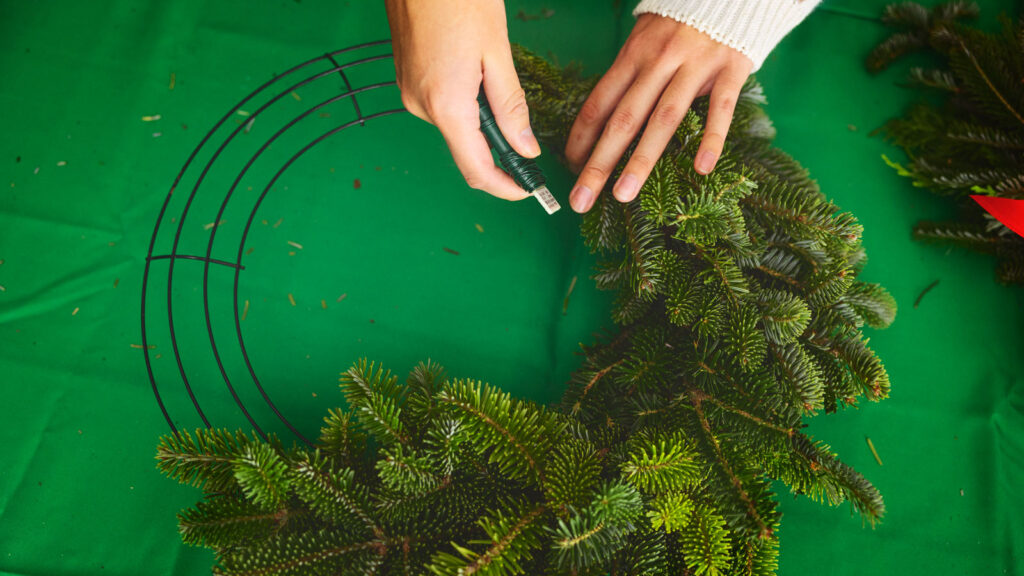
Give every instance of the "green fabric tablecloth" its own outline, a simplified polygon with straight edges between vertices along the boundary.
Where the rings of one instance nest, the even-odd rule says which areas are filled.
[[[388,37],[382,2],[354,1],[51,1],[0,4],[0,373],[0,575],[203,574],[213,562],[211,553],[179,544],[174,515],[200,495],[157,474],[153,458],[158,437],[168,431],[147,375],[140,335],[141,280],[157,214],[179,169],[206,130],[247,93],[291,66],[333,49]],[[909,228],[918,218],[950,216],[949,207],[895,175],[879,156],[900,154],[869,133],[916,97],[898,85],[902,69],[869,78],[861,58],[883,35],[880,0],[827,1],[775,51],[760,73],[779,134],[777,143],[811,169],[824,191],[863,222],[869,262],[863,277],[887,285],[902,307],[893,328],[870,335],[894,382],[891,400],[811,420],[809,430],[877,484],[887,499],[888,515],[877,528],[864,527],[846,506],[829,509],[782,492],[781,574],[1024,574],[1024,290],[995,285],[988,257],[911,242]],[[340,404],[336,375],[364,355],[402,373],[429,357],[446,365],[452,375],[480,378],[535,401],[555,401],[578,360],[578,345],[609,326],[609,294],[596,292],[588,276],[593,262],[578,234],[579,217],[567,209],[550,218],[533,201],[508,204],[466,189],[435,130],[405,113],[375,120],[323,142],[285,172],[256,212],[237,292],[250,306],[241,325],[251,366],[275,404],[303,435],[315,435],[326,408]],[[176,259],[172,297],[181,370],[175,361],[167,323],[167,259],[151,261],[147,343],[158,388],[177,426],[201,426],[181,381],[184,373],[213,425],[249,429],[212,356],[203,310],[203,262]],[[563,63],[578,61],[589,74],[605,70],[631,27],[630,2],[508,1],[512,39]],[[229,149],[180,223],[189,188],[175,192],[153,254],[167,254],[181,223],[180,254],[204,253],[223,194],[248,157]],[[341,102],[269,151],[240,184],[218,228],[212,257],[234,262],[237,240],[256,196],[296,145],[351,117],[349,104]],[[233,268],[211,265],[208,293],[215,339],[227,376],[261,427],[293,438],[255,390],[231,323]],[[544,165],[563,206],[572,180],[548,155]],[[261,120],[237,138],[246,147],[267,139],[273,123]],[[295,112],[325,95],[310,87],[281,102]],[[367,83],[394,77],[388,61],[352,80]],[[368,110],[394,106],[395,91],[363,99]],[[984,2],[984,24],[991,27],[1008,2]],[[914,308],[916,295],[935,279],[941,282]],[[877,464],[864,439],[870,436],[884,464]],[[231,130],[248,120],[240,114],[226,122]]]

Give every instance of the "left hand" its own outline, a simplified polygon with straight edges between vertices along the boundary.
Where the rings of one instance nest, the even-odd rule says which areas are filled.
[[[644,133],[613,189],[614,197],[623,203],[634,200],[695,98],[710,93],[710,105],[704,136],[695,159],[695,169],[703,175],[712,171],[721,153],[739,93],[754,64],[749,58],[694,28],[671,19],[653,14],[639,15],[630,36],[607,73],[602,77],[581,108],[570,132],[565,154],[571,166],[581,171],[577,183],[570,195],[570,203],[575,211],[582,213],[589,210],[628,147],[646,122]]]

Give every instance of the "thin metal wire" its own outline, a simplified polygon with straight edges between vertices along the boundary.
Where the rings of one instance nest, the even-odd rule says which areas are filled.
[[[260,205],[272,186],[294,161],[325,139],[357,124],[363,125],[365,120],[406,112],[405,108],[389,110],[372,114],[337,127],[322,135],[307,145],[294,155],[283,165],[269,182],[254,205],[246,224],[239,246],[238,260],[240,263],[245,241]],[[236,331],[243,358],[252,378],[263,397],[275,413],[290,430],[306,444],[312,448],[313,444],[300,433],[295,428],[278,410],[266,394],[252,366],[241,329],[241,322],[239,314],[239,306],[238,291],[240,275],[236,268],[233,292]]]
[[[141,314],[142,349],[151,386],[159,407],[173,434],[178,435],[178,430],[160,393],[149,351],[149,337],[147,329],[147,300],[151,263],[156,260],[169,259],[167,299],[168,323],[173,351],[181,380],[196,411],[207,428],[212,425],[201,407],[194,390],[185,373],[184,363],[175,337],[172,296],[173,271],[176,259],[199,260],[204,262],[204,309],[208,332],[221,373],[236,402],[254,427],[259,428],[244,406],[227,377],[213,338],[208,298],[208,271],[211,263],[235,268],[235,278],[233,292],[235,327],[248,370],[264,399],[281,420],[304,442],[309,443],[280,412],[263,389],[249,359],[241,330],[238,306],[238,291],[240,272],[246,268],[241,263],[244,242],[257,209],[272,185],[295,160],[324,139],[358,123],[363,126],[368,119],[404,112],[404,109],[390,110],[364,117],[355,98],[355,94],[395,84],[388,82],[353,90],[343,69],[363,63],[390,58],[390,55],[377,56],[339,65],[334,56],[363,49],[389,44],[388,39],[356,45],[331,52],[297,65],[268,81],[246,96],[224,115],[205,135],[191,153],[172,184],[158,214],[146,256],[142,285]],[[212,258],[212,244],[217,228],[211,232],[206,258],[176,253],[185,218],[200,184],[212,165],[212,159],[204,168],[186,203],[170,254],[154,254],[157,238],[173,194],[198,155],[217,131],[247,103],[275,84],[304,68],[326,60],[334,67],[305,79],[279,94],[258,110],[261,111],[294,89],[336,72],[340,74],[348,89],[347,93],[331,99],[335,101],[351,95],[358,119],[335,128],[317,138],[294,155],[277,173],[272,181],[264,190],[250,215],[240,244],[236,264]],[[228,143],[244,125],[234,131],[227,141],[219,147],[214,157],[218,157]],[[280,131],[275,137],[294,124],[296,120]],[[222,212],[230,196],[222,204]],[[314,110],[326,104],[321,102]]]
[[[147,257],[147,260],[151,260],[172,259],[170,258],[204,261],[234,268],[238,268],[245,269],[241,265],[207,257],[187,255],[178,254],[176,255],[164,254],[166,255],[160,255]]]
[[[248,123],[239,124],[221,144],[203,168],[186,202],[180,217],[171,250],[172,257],[176,254],[184,226],[194,199],[210,170],[228,145],[249,125],[271,106],[294,91],[317,80],[331,75],[338,71],[332,68],[297,82],[285,88],[250,114]],[[212,338],[212,329],[207,321],[215,360],[234,401],[259,436],[266,441],[266,435],[241,400],[227,375],[215,343]],[[174,258],[172,258],[168,271],[168,279],[167,284],[169,331],[172,348],[178,361],[181,374],[184,379],[184,369],[181,363],[176,334],[173,321],[173,311],[171,299],[173,284]],[[390,55],[379,55],[354,61],[342,66],[349,67],[390,58]],[[204,308],[208,309],[208,295],[204,288]],[[204,286],[208,277],[208,266],[204,270]],[[222,212],[217,215],[213,222],[221,221]],[[217,226],[211,230],[211,238],[216,234]],[[244,171],[232,187],[232,191],[244,173]],[[261,152],[270,144],[265,144]],[[276,407],[271,408],[276,412]]]
[[[327,57],[335,67],[339,69],[339,73],[346,86],[346,90],[351,93],[352,87],[343,69],[339,66],[334,58],[329,53]],[[365,123],[357,99],[354,95],[352,101],[357,118],[360,120],[360,125],[364,127]]]
[[[228,204],[239,184],[259,157],[282,135],[298,123],[316,111],[337,101],[348,98],[354,99],[357,93],[395,85],[395,80],[371,85],[334,96],[299,114],[276,132],[253,154],[236,177],[225,196],[214,222],[221,221]],[[209,308],[208,292],[209,278],[209,262],[204,265],[203,286],[204,311],[207,329],[214,356],[225,382],[243,413],[249,417],[248,412],[238,397],[222,363],[214,335]],[[258,390],[275,415],[297,436],[307,445],[312,446],[311,442],[302,435],[281,413],[277,407],[271,400],[250,365],[243,341],[239,340],[243,355]],[[242,251],[248,230],[255,212],[252,212],[239,248],[237,265],[241,266]],[[211,257],[217,229],[216,227],[211,230],[207,248],[207,257]],[[264,433],[252,418],[248,418],[260,436],[264,438]],[[355,122],[363,123],[363,118],[359,117]],[[238,133],[237,129],[228,140]],[[295,157],[284,166],[289,166]],[[277,175],[271,182],[277,179]]]

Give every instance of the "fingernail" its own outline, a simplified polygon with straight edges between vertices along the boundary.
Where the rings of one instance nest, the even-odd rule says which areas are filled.
[[[570,203],[574,211],[578,213],[583,213],[590,209],[594,199],[593,193],[587,186],[577,185],[571,193],[570,196]]]
[[[530,127],[526,127],[520,134],[520,141],[529,153],[535,156],[541,153],[540,147]]]
[[[626,174],[617,181],[613,189],[614,196],[621,202],[628,202],[634,199],[639,189],[639,183],[637,178],[632,174]]]
[[[710,151],[702,151],[697,157],[695,163],[696,171],[702,174],[708,174],[713,170],[716,158]]]

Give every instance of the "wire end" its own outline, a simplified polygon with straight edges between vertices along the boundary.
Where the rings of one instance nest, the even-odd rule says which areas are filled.
[[[538,201],[549,215],[551,215],[558,211],[561,207],[555,198],[546,186],[541,186],[532,192],[533,195]]]

